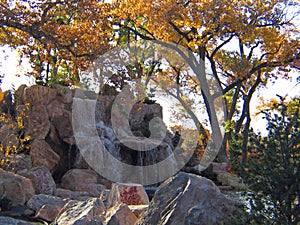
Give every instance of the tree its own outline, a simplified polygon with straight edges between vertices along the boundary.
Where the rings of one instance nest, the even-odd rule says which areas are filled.
[[[229,2],[224,0],[211,1],[195,0],[184,1],[172,0],[165,1],[117,0],[110,4],[102,1],[89,0],[85,1],[45,1],[36,2],[24,1],[17,3],[13,1],[0,1],[1,42],[16,46],[23,46],[23,54],[29,54],[38,76],[44,71],[46,82],[50,76],[55,77],[60,67],[66,68],[69,72],[72,81],[78,82],[78,71],[86,69],[95,58],[117,44],[135,39],[154,40],[166,45],[171,44],[184,47],[194,54],[187,55],[181,52],[183,58],[188,58],[195,73],[195,77],[189,74],[179,76],[179,83],[175,78],[179,71],[174,68],[164,75],[170,76],[169,82],[174,82],[172,93],[176,96],[188,96],[189,92],[202,98],[207,110],[211,126],[216,123],[216,113],[212,103],[216,97],[204,89],[210,82],[208,77],[203,75],[208,71],[221,88],[226,107],[225,118],[226,123],[233,124],[233,129],[238,132],[242,131],[247,135],[251,123],[250,110],[250,101],[257,88],[266,83],[270,77],[285,77],[292,66],[296,69],[299,61],[299,40],[297,40],[297,30],[293,24],[299,4],[289,0],[261,1],[252,1],[246,0]],[[228,130],[218,157],[220,161],[228,161],[226,150],[227,142],[230,138],[232,130]],[[196,99],[191,99],[180,97],[181,103],[189,108],[198,107],[189,105]],[[178,94],[178,89],[176,85],[185,90],[182,95]],[[243,105],[241,111],[237,110],[239,105]],[[245,145],[249,139],[245,134]],[[219,128],[212,133],[220,133]],[[149,72],[142,75],[147,77]],[[150,76],[154,80],[156,76]],[[206,64],[209,68],[205,69]]]
[[[18,47],[22,54],[30,57],[30,61],[34,70],[32,75],[43,79],[47,83],[50,78],[55,79],[60,70],[66,70],[69,74],[68,80],[71,84],[75,84],[79,82],[78,71],[87,68],[92,60],[99,55],[102,54],[110,48],[110,39],[113,35],[111,21],[107,19],[107,15],[101,12],[109,11],[110,5],[97,1],[18,1],[8,0],[6,1],[0,1],[0,22],[1,26],[0,37],[0,44],[7,44],[14,48]]]
[[[267,82],[270,77],[286,76],[290,65],[299,61],[299,42],[295,37],[295,28],[292,23],[293,17],[287,15],[298,15],[289,12],[290,6],[299,7],[290,1],[236,1],[232,2],[224,1],[170,1],[150,3],[152,1],[117,1],[120,10],[127,9],[118,19],[126,20],[126,23],[119,23],[120,27],[124,28],[143,39],[158,40],[174,43],[185,47],[194,53],[193,57],[199,61],[194,62],[200,71],[192,81],[194,87],[207,81],[204,77],[204,64],[209,63],[210,71],[221,87],[223,95],[228,95],[231,99],[225,98],[227,109],[225,120],[230,123],[234,123],[234,130],[238,132],[244,129],[245,133],[249,132],[251,119],[250,114],[250,101],[256,89]],[[201,90],[194,89],[185,84],[186,88],[191,91],[195,90],[203,97],[207,109],[211,108],[208,99],[213,97]],[[225,144],[230,137],[231,130],[225,136],[225,140],[219,155],[220,161],[227,161]],[[213,122],[213,113],[208,110],[211,125]],[[241,112],[237,111],[238,104],[242,104]],[[249,139],[245,134],[245,145]],[[169,75],[174,77],[175,71]]]

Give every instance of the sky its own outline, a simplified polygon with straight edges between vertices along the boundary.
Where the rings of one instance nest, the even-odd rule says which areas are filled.
[[[4,47],[0,47],[0,78],[2,82],[1,84],[0,82],[0,87],[3,91],[8,90],[15,88],[15,89],[22,84],[31,85],[34,83],[34,79],[29,77],[25,75],[27,71],[31,70],[30,64],[29,66],[28,60],[24,59],[23,58],[21,64],[20,61],[20,57],[17,51],[5,46]]]

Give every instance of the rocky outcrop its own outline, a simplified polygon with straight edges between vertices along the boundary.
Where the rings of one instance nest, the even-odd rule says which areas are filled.
[[[202,177],[181,172],[174,177],[169,179],[162,184],[156,192],[148,208],[141,216],[135,225],[154,224],[170,224],[175,225],[190,224],[217,225],[222,223],[230,214],[234,207],[234,202],[224,196],[212,181]]]
[[[0,169],[0,197],[1,199],[5,198],[11,202],[12,206],[23,205],[33,196],[35,195],[35,191],[33,186],[30,180],[29,179],[13,173]]]
[[[172,154],[173,143],[171,134],[167,132],[167,136],[163,142],[149,154],[138,155],[136,151],[130,149],[118,141],[111,127],[111,108],[115,98],[113,95],[97,95],[94,93],[78,89],[72,90],[68,88],[57,84],[53,89],[45,86],[35,85],[29,87],[21,86],[16,92],[16,108],[19,114],[25,110],[28,117],[22,116],[25,127],[25,134],[30,136],[33,141],[32,147],[30,153],[32,160],[33,166],[44,166],[49,169],[53,175],[56,182],[60,182],[63,175],[70,169],[78,168],[80,169],[89,167],[77,148],[73,132],[72,121],[72,109],[74,97],[86,100],[96,100],[95,115],[96,124],[99,137],[105,146],[112,155],[126,163],[133,165],[150,165],[160,161]],[[162,107],[158,104],[152,102],[148,104],[144,102],[137,102],[130,111],[129,122],[133,134],[141,138],[146,138],[150,136],[149,122],[154,118],[162,118]],[[15,140],[15,131],[11,131],[12,140]]]
[[[11,164],[15,170],[16,174],[0,170],[0,216],[7,215],[12,215],[9,208],[21,205],[30,211],[25,214],[19,214],[21,218],[28,216],[32,219],[36,219],[59,225],[80,224],[130,225],[147,224],[220,224],[231,212],[233,203],[223,195],[213,182],[203,177],[182,173],[164,182],[157,190],[151,203],[143,186],[138,184],[127,184],[113,183],[100,176],[90,167],[81,154],[76,142],[72,125],[72,105],[75,101],[74,94],[76,93],[76,98],[81,98],[80,103],[89,105],[91,100],[97,100],[95,111],[96,135],[113,157],[122,162],[135,166],[147,166],[154,165],[172,155],[175,146],[181,146],[180,134],[173,138],[171,133],[160,128],[160,119],[151,120],[155,118],[162,118],[162,107],[152,101],[136,103],[131,110],[129,117],[129,123],[133,137],[128,136],[129,131],[124,131],[127,136],[123,139],[118,139],[111,121],[111,109],[115,96],[106,96],[84,91],[72,90],[56,84],[53,88],[43,86],[21,87],[16,91],[16,115],[22,117],[25,127],[22,131],[26,135],[30,135],[32,139],[30,151],[26,150],[19,155],[19,162],[12,157]],[[0,142],[5,143],[4,139],[14,141],[14,145],[21,145],[16,139],[19,131],[14,129],[8,127],[0,126]],[[144,152],[139,151],[148,137],[154,134],[160,136],[162,130],[164,134],[163,139],[156,143],[154,148]],[[202,150],[196,151],[189,165],[194,167],[201,158]],[[9,224],[23,224],[23,221],[0,217]],[[164,168],[164,172],[175,168],[176,161],[174,156],[168,167]],[[83,134],[89,133],[90,125],[83,123]],[[230,179],[222,174],[218,178],[221,184]],[[79,120],[84,121],[94,113],[86,115],[79,114]],[[112,168],[109,172],[122,176],[122,171]],[[150,176],[158,177],[159,173],[150,171]],[[213,168],[222,170],[222,166],[216,164]],[[19,124],[15,121],[11,121],[15,127]],[[116,119],[122,121],[121,113]],[[84,144],[95,144],[88,140]],[[142,172],[141,177],[147,177]],[[90,156],[95,157],[94,151]],[[28,116],[24,116],[25,110]]]

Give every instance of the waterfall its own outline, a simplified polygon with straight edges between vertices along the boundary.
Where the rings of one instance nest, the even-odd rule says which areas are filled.
[[[128,183],[138,183],[148,185],[160,182],[175,174],[178,170],[176,160],[173,153],[172,148],[167,142],[162,139],[130,136],[125,133],[122,136],[122,140],[118,140],[115,132],[110,125],[106,125],[102,120],[96,121],[95,114],[96,101],[89,99],[74,98],[73,103],[73,110],[72,119],[74,135],[78,147],[82,156],[89,165],[97,172],[101,175],[115,182]],[[132,165],[122,161],[122,157],[121,152],[126,159],[126,154],[131,157],[136,153],[136,165]],[[116,127],[117,131],[122,131],[123,127]],[[136,151],[127,151],[131,149]]]

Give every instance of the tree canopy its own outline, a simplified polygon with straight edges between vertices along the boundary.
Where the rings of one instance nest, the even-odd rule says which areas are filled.
[[[250,125],[250,101],[256,89],[267,82],[270,77],[286,77],[291,69],[299,69],[299,31],[293,22],[298,15],[299,5],[296,1],[284,0],[265,1],[255,0],[228,1],[222,0],[211,1],[203,0],[189,0],[185,1],[175,0],[158,1],[152,0],[118,0],[110,2],[92,0],[50,1],[46,0],[38,1],[24,1],[0,0],[0,43],[9,45],[20,50],[25,55],[30,57],[30,61],[34,69],[34,76],[43,79],[46,83],[61,75],[67,84],[75,84],[79,82],[79,74],[87,68],[94,59],[117,45],[139,39],[158,41],[184,47],[193,53],[194,65],[200,72],[194,76],[183,74],[176,79],[176,74],[182,72],[173,67],[163,76],[169,76],[169,86],[178,85],[188,91],[178,93],[179,89],[174,88],[169,91],[177,96],[186,108],[198,108],[186,93],[190,92],[202,97],[208,111],[210,123],[214,123],[213,109],[210,102],[214,97],[200,87],[201,83],[210,81],[202,75],[207,72],[216,80],[221,90],[226,105],[225,122],[232,125],[225,136],[224,143],[219,155],[220,161],[227,161],[226,144],[232,130],[248,132]],[[157,72],[150,75],[159,75],[161,71]],[[149,76],[149,73],[143,73],[142,76]],[[245,143],[249,140],[245,134]],[[159,78],[152,76],[153,81]],[[238,109],[240,103],[242,108]]]

